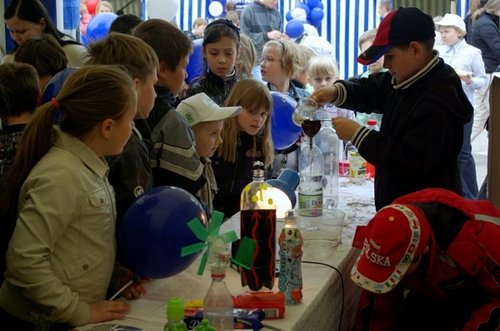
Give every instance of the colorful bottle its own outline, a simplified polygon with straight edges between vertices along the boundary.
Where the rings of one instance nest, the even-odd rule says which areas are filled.
[[[303,239],[300,231],[297,226],[297,218],[294,210],[291,209],[287,211],[285,218],[284,226],[279,237],[278,242],[280,248],[279,252],[280,264],[279,291],[284,293],[285,297],[285,303],[292,305],[302,303],[302,288],[303,286],[301,270],[301,266]]]
[[[240,270],[242,287],[248,285],[251,290],[256,291],[260,290],[263,286],[271,290],[274,285],[275,275],[276,233],[276,206],[272,194],[272,187],[264,181],[264,166],[262,162],[256,161],[253,165],[253,181],[242,190],[240,204],[240,238],[247,237],[254,240],[256,247],[252,257],[251,268],[250,270],[243,268]]]
[[[211,271],[211,283],[204,299],[203,310],[203,317],[209,321],[210,326],[219,331],[232,331],[234,327],[233,314],[233,299],[224,280],[226,271],[230,256],[222,236],[209,237],[209,264]]]
[[[323,188],[322,179],[324,168],[324,162],[322,153],[316,145],[310,142],[311,138],[314,142],[314,138],[305,137],[301,145],[299,160],[299,171],[300,179],[298,195],[299,205],[298,211],[300,216],[321,216],[323,208]]]
[[[348,151],[349,169],[349,179],[353,184],[361,185],[365,182],[366,178],[366,160],[360,155],[356,148]]]
[[[173,297],[168,300],[166,311],[167,317],[167,322],[164,327],[164,331],[184,331],[188,330],[187,326],[184,321],[184,304],[181,298],[177,297]]]

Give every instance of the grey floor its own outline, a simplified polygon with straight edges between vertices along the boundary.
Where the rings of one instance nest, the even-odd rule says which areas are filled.
[[[472,152],[476,165],[477,178],[478,186],[480,187],[486,175],[487,171],[488,147],[488,133],[485,129],[472,143]]]

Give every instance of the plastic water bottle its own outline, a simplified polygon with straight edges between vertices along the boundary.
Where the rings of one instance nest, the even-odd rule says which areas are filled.
[[[257,247],[252,258],[251,269],[241,268],[240,273],[242,286],[247,286],[253,291],[258,291],[264,286],[271,290],[273,289],[275,279],[276,243],[276,204],[272,192],[272,186],[268,184],[264,181],[264,167],[263,163],[259,161],[255,161],[253,165],[253,181],[245,186],[241,193],[240,216],[240,238],[247,237],[254,240]]]
[[[314,143],[310,143],[310,138],[306,136],[301,145],[299,160],[299,174],[300,178],[298,198],[299,200],[299,215],[304,216],[321,216],[323,207],[323,189],[322,180],[324,168],[324,163],[323,156],[319,148]]]
[[[184,331],[188,330],[187,326],[184,321],[184,304],[181,298],[177,297],[173,297],[168,300],[166,311],[167,317],[167,322],[164,327],[164,331]]]
[[[324,161],[324,170],[322,179],[323,189],[323,209],[335,209],[338,205],[338,195],[339,159],[340,141],[334,129],[333,128],[331,120],[322,121],[322,126],[319,132],[314,138],[316,145],[318,146],[322,153]]]
[[[291,209],[286,212],[284,226],[280,234],[278,242],[280,248],[279,252],[280,264],[279,291],[285,293],[285,304],[298,304],[302,302],[302,288],[303,286],[301,270],[301,266],[303,238],[297,225],[297,218],[294,210]]]
[[[222,237],[222,236],[209,237],[209,263],[211,270],[211,283],[204,299],[203,308],[203,317],[208,320],[210,325],[219,331],[231,331],[234,329],[233,312],[233,299],[224,280],[227,266],[229,262],[229,253]]]

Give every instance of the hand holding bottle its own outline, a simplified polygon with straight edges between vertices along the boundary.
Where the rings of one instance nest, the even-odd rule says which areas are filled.
[[[334,127],[339,138],[343,140],[348,140],[350,141],[356,132],[361,126],[359,123],[353,120],[341,117],[335,117],[332,121],[333,127]]]
[[[334,85],[330,85],[332,86],[326,86],[319,89],[315,91],[311,94],[310,98],[314,99],[319,105],[324,105],[322,104],[334,102],[337,98],[338,94],[338,88]]]

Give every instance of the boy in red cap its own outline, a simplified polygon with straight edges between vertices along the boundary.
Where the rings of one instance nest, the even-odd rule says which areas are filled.
[[[461,331],[474,330],[491,331],[500,329],[500,246],[496,243],[500,237],[500,210],[495,208],[490,202],[467,200],[450,191],[442,189],[425,189],[399,198],[379,211],[366,227],[362,251],[351,272],[351,279],[362,289],[354,331],[420,330]]]
[[[382,20],[372,45],[357,58],[358,62],[367,65],[384,56],[384,66],[389,71],[371,75],[366,78],[342,80],[314,92],[311,97],[320,103],[332,103],[337,106],[365,113],[374,113],[383,114],[383,120],[379,131],[369,129],[352,120],[339,117],[332,119],[339,138],[351,141],[366,161],[375,166],[377,170],[375,181],[375,203],[377,210],[391,203],[395,198],[424,188],[439,187],[461,193],[461,185],[458,168],[457,157],[462,146],[463,126],[472,118],[473,108],[464,93],[459,78],[453,69],[445,63],[433,49],[435,37],[435,27],[432,17],[415,8],[400,8],[391,12]]]

